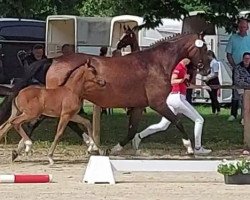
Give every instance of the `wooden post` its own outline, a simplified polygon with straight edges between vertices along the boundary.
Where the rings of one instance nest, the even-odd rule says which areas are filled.
[[[244,143],[248,149],[249,147],[250,149],[250,90],[245,90],[243,98],[244,108]]]
[[[100,125],[101,111],[101,107],[98,106],[94,104],[93,107],[93,134],[94,140],[97,145],[100,145]]]

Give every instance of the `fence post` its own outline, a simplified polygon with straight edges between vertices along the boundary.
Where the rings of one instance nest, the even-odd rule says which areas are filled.
[[[250,90],[245,90],[243,98],[244,108],[244,143],[248,149],[249,147],[250,149]]]
[[[97,145],[100,145],[100,125],[101,111],[101,107],[98,106],[94,104],[93,107],[93,134],[94,140]]]

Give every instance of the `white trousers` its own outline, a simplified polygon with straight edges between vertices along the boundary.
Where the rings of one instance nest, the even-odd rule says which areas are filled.
[[[167,104],[174,114],[178,114],[179,113],[183,114],[194,122],[195,122],[194,130],[195,142],[195,148],[197,148],[201,147],[201,141],[202,131],[204,120],[200,114],[194,109],[192,105],[190,105],[188,101],[186,101],[186,96],[178,93],[176,94],[169,94],[169,95],[166,101]],[[148,136],[154,133],[165,130],[168,128],[171,123],[171,122],[164,117],[163,116],[161,120],[158,124],[154,124],[150,126],[141,132],[139,134],[141,138],[147,137]]]

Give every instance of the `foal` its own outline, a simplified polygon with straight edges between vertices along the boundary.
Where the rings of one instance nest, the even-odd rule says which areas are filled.
[[[4,135],[4,130],[9,129],[12,124],[22,138],[26,147],[25,151],[29,152],[31,148],[32,142],[23,129],[21,124],[37,119],[39,116],[44,115],[52,117],[59,117],[60,119],[57,127],[57,131],[53,142],[48,154],[48,157],[50,164],[54,164],[53,157],[54,151],[65,129],[68,122],[71,121],[82,124],[87,128],[89,137],[90,147],[93,148],[97,148],[93,140],[92,133],[92,127],[90,121],[77,114],[79,111],[85,94],[87,94],[89,89],[91,90],[94,88],[105,86],[106,82],[98,77],[95,68],[90,65],[89,59],[84,65],[82,64],[73,70],[70,71],[61,86],[55,89],[46,89],[45,87],[37,86],[30,86],[20,91],[18,95],[15,99],[12,105],[12,114],[4,128],[2,125],[3,132],[0,129],[0,138]]]

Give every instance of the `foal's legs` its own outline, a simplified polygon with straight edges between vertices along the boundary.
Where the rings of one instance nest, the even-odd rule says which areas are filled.
[[[57,145],[59,141],[59,140],[63,133],[71,117],[70,115],[66,114],[61,116],[57,127],[57,131],[53,142],[49,150],[48,157],[50,164],[52,165],[54,164],[53,157],[54,152]]]
[[[22,126],[24,130],[29,137],[30,138],[32,137],[33,133],[33,132],[42,122],[47,117],[43,116],[40,116],[40,117],[26,124],[25,124]],[[20,154],[25,148],[24,140],[23,138],[19,141],[18,146],[16,150],[12,150],[12,161],[14,161]]]
[[[73,122],[81,124],[85,127],[86,127],[88,132],[88,136],[83,134],[83,137],[86,138],[86,143],[88,143],[87,145],[89,146],[88,151],[90,154],[92,150],[97,151],[98,149],[98,148],[95,143],[93,137],[93,132],[91,122],[87,119],[84,118],[77,114],[73,116],[70,120]]]
[[[35,129],[46,119],[46,116],[41,116],[39,119],[35,120],[34,121],[29,123],[23,127],[23,128],[29,137],[31,138]],[[77,123],[73,122],[69,122],[68,125],[73,131],[77,133],[77,135],[81,138],[85,137],[86,139],[84,140],[87,146],[89,146],[88,136],[86,134],[82,134],[83,131],[82,130],[78,125]],[[12,150],[12,161],[14,161],[18,156],[25,148],[25,146],[23,138],[19,141],[18,148],[16,150]]]
[[[30,151],[32,144],[32,142],[29,137],[23,129],[22,126],[22,124],[28,121],[30,121],[34,119],[39,116],[34,115],[30,116],[24,113],[22,113],[22,114],[14,118],[11,122],[18,133],[19,133],[23,140],[26,147],[25,151],[26,153]]]
[[[137,131],[139,123],[141,119],[144,108],[131,108],[129,117],[129,121],[128,134],[126,138],[111,149],[111,154],[112,154],[118,151],[121,151],[126,144],[133,139]]]

